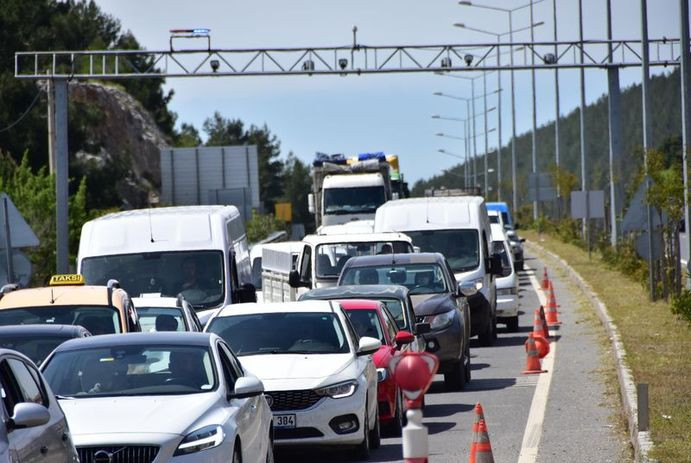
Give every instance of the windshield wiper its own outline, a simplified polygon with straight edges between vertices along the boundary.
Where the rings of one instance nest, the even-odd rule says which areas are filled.
[[[67,396],[56,394],[55,397],[60,400],[73,400],[77,397],[71,396]]]

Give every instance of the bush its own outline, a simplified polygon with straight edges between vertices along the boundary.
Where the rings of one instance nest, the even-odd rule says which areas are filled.
[[[680,294],[680,295],[672,299],[671,309],[673,313],[683,318],[691,324],[691,291],[685,288]]]

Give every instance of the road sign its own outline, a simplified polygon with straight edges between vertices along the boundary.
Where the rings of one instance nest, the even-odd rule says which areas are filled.
[[[30,284],[32,275],[32,265],[30,259],[25,254],[18,250],[13,249],[12,254],[12,271],[13,275],[12,279],[8,278],[7,252],[0,253],[0,286],[10,283],[17,283],[21,287],[26,287]]]
[[[591,190],[587,192],[581,191],[571,191],[571,217],[574,219],[601,218],[605,218],[604,201],[604,190]],[[586,208],[586,196],[588,199],[589,208]]]
[[[2,222],[4,215],[3,204],[7,205],[8,226],[10,231],[10,245],[12,248],[35,247],[41,244],[33,231],[23,217],[6,193],[0,193],[0,211],[3,215],[0,215],[0,222]],[[6,237],[5,228],[3,225],[0,229],[0,249],[6,249]]]

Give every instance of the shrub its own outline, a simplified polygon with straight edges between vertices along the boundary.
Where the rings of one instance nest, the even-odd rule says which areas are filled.
[[[679,296],[672,299],[671,309],[673,313],[683,318],[691,324],[691,291],[687,289],[683,289]]]

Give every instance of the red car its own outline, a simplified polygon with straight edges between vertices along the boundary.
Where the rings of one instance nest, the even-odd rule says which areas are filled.
[[[394,382],[392,372],[389,367],[390,361],[395,355],[400,355],[401,350],[407,345],[414,341],[414,336],[406,331],[399,331],[393,317],[381,301],[349,299],[338,301],[344,309],[357,333],[361,337],[366,336],[381,340],[382,346],[373,356],[378,375],[378,392],[379,418],[382,428],[386,429],[389,433],[396,436],[400,435],[404,422],[405,417],[401,392]]]

